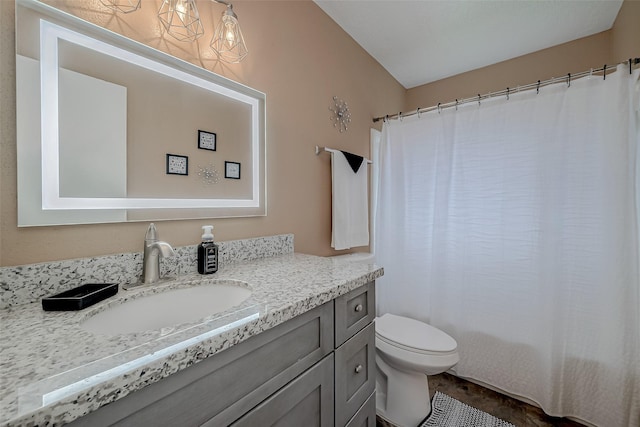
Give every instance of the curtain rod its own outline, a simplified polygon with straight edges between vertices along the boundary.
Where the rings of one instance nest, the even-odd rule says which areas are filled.
[[[603,73],[603,78],[606,79],[607,72],[616,69],[617,65],[622,64],[628,64],[630,75],[635,65],[640,64],[640,58],[630,58],[628,60],[612,66],[607,66],[606,64],[602,67],[574,74],[569,73],[565,76],[561,77],[556,77],[543,81],[538,80],[537,82],[514,88],[507,88],[503,90],[482,95],[479,94],[475,97],[467,98],[448,102],[429,107],[419,108],[414,111],[406,113],[401,112],[380,117],[373,118],[373,122],[375,123],[381,120],[385,120],[397,118],[402,118],[436,110],[440,111],[446,108],[457,107],[470,102],[476,102],[480,103],[483,100],[499,96],[506,96],[508,100],[510,94],[516,93],[523,90],[527,90],[536,88],[537,92],[542,87],[552,84],[566,82],[569,87],[571,83],[571,79],[579,78],[599,73]]]

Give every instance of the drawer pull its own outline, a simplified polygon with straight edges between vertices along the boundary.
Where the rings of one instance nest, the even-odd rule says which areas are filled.
[[[358,312],[362,311],[363,307],[362,304],[357,304],[354,309],[356,311],[354,312]]]
[[[364,367],[360,364],[355,367],[355,373],[360,373]]]

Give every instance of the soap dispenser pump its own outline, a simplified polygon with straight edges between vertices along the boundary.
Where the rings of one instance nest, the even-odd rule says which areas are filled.
[[[198,264],[198,272],[201,274],[210,274],[215,273],[218,269],[218,245],[214,243],[214,237],[212,233],[213,227],[214,226],[208,225],[201,227],[204,231],[202,237],[202,241],[198,246],[197,250]]]

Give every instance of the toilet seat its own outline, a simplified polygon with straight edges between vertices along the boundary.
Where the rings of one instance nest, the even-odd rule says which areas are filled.
[[[457,347],[449,351],[436,351],[421,349],[404,345],[396,342],[383,336],[376,334],[376,339],[382,341],[391,346],[409,352],[427,356],[441,356],[453,354],[457,353]]]
[[[417,320],[391,314],[387,313],[380,317],[376,318],[375,324],[376,334],[376,338],[388,344],[406,351],[432,356],[452,354],[457,352],[457,343],[453,338],[444,332],[432,326]]]

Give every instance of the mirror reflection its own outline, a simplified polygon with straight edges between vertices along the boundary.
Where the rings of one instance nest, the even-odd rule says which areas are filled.
[[[264,95],[256,91],[33,1],[17,0],[16,12],[19,226],[206,217],[264,215]]]

